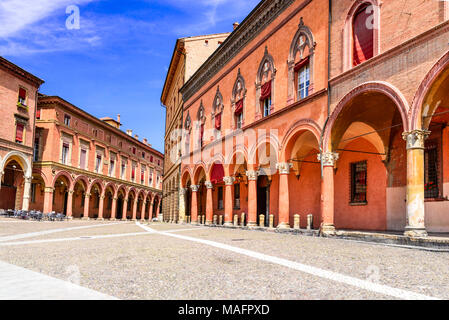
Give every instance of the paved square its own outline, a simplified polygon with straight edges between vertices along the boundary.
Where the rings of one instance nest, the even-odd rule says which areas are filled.
[[[165,224],[143,224],[131,222],[115,222],[81,221],[45,223],[5,219],[0,219],[0,268],[6,272],[0,273],[0,299],[246,299],[408,299],[449,298],[449,271],[447,264],[449,253],[417,250],[341,240],[252,231]]]

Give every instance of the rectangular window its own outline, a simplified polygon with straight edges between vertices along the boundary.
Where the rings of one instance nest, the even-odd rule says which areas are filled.
[[[136,167],[134,163],[132,166],[132,169],[131,178],[134,183],[135,180],[135,171]]]
[[[27,94],[25,89],[21,88],[19,88],[19,93],[18,102],[23,105],[26,105],[26,98]]]
[[[132,152],[135,156],[136,152],[136,148],[134,146],[132,149]]]
[[[263,116],[266,117],[270,115],[271,111],[271,96],[264,100],[263,101]]]
[[[222,210],[224,208],[223,199],[223,187],[219,187],[218,190],[218,210]]]
[[[62,159],[61,159],[63,164],[68,164],[69,149],[70,147],[68,143],[63,143],[62,150]]]
[[[39,141],[40,141],[39,137],[36,137],[34,143],[34,150],[33,159],[35,162],[39,161]]]
[[[367,204],[367,161],[361,161],[363,162],[351,163],[351,203],[356,204]]]
[[[235,184],[234,187],[234,208],[236,209],[240,209],[240,184]]]
[[[109,169],[109,174],[110,176],[114,176],[115,168],[115,159],[112,159],[111,157]]]
[[[96,162],[95,171],[98,173],[100,173],[102,160],[102,156],[98,154],[97,154],[96,158]]]
[[[310,70],[309,65],[307,65],[298,71],[298,99],[302,99],[306,98],[309,94],[310,78]]]
[[[150,156],[150,162],[153,162],[153,156]]]
[[[24,126],[25,125],[21,123],[17,123],[16,126],[16,139],[15,137],[16,143],[23,143]]]
[[[41,119],[41,109],[37,109],[36,112],[36,119],[39,120]]]
[[[145,152],[142,152],[142,158],[145,159]]]
[[[440,181],[439,176],[439,158],[438,145],[435,141],[426,142],[426,146],[424,155],[425,173],[425,198],[429,199],[436,198],[440,198],[440,189],[439,185]]]
[[[121,168],[121,179],[123,180],[125,179],[126,171],[126,159],[122,159]]]
[[[149,184],[151,187],[151,185],[153,181],[153,170],[150,170],[149,175]]]
[[[142,168],[141,171],[141,184],[144,184],[145,180],[144,181],[145,173],[145,169]]]
[[[80,168],[82,169],[86,169],[87,150],[85,149],[81,149],[80,156]]]
[[[71,118],[69,115],[65,115],[64,118],[64,123],[66,126],[70,126]]]

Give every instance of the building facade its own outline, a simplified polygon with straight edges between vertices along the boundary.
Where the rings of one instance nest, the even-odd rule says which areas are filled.
[[[164,141],[166,157],[164,163],[164,176],[163,197],[165,201],[163,203],[164,221],[175,222],[183,219],[183,216],[179,217],[179,204],[183,205],[185,201],[179,198],[183,198],[183,194],[180,194],[180,161],[181,149],[174,147],[179,144],[181,140],[180,132],[182,128],[183,116],[183,105],[182,96],[179,90],[184,84],[219,46],[225,40],[229,33],[183,38],[177,40],[169,69],[167,75],[161,97],[161,103],[166,107],[166,128]]]
[[[34,143],[34,159],[32,176],[30,209],[39,210],[45,213],[53,211],[63,213],[72,218],[124,220],[129,219],[147,220],[158,217],[161,205],[162,189],[163,155],[151,147],[147,140],[140,141],[136,134],[133,138],[131,129],[126,133],[120,130],[120,115],[116,120],[109,118],[99,119],[58,97],[39,95],[36,119],[36,131]]]
[[[0,180],[1,184],[0,193],[0,208],[13,209],[28,209],[29,205],[31,188],[32,170],[33,147],[35,132],[34,128],[35,124],[35,117],[38,91],[43,81],[1,57],[0,58],[0,174]]]
[[[406,7],[394,0],[337,0],[263,0],[186,83],[181,89],[184,102],[184,117],[182,142],[181,186],[188,195],[185,200],[186,214],[192,222],[256,225],[290,228],[295,225],[306,226],[308,216],[313,218],[313,227],[331,235],[338,229],[381,230],[402,231],[408,236],[425,236],[429,232],[449,232],[449,217],[445,214],[449,205],[448,131],[449,101],[447,92],[449,73],[449,10],[447,2],[409,0]]]

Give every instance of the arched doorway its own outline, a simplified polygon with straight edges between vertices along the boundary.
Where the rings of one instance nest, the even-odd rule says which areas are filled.
[[[55,180],[54,187],[53,200],[52,211],[66,215],[67,215],[68,203],[68,194],[70,187],[70,178],[62,174]]]
[[[22,209],[23,196],[24,186],[24,171],[22,166],[16,159],[11,159],[7,161],[3,170],[5,172],[1,178],[0,201],[0,208],[7,210],[18,210]]]

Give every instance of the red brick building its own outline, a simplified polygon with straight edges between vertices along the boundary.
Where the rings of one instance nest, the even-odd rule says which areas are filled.
[[[149,219],[158,217],[161,205],[162,188],[163,154],[152,148],[145,138],[141,142],[136,134],[133,138],[131,130],[126,133],[120,130],[120,115],[117,120],[109,118],[98,119],[59,97],[40,95],[38,103],[34,149],[33,179],[32,183],[30,208],[47,212],[61,212],[72,218],[117,219]]]
[[[428,232],[449,232],[449,218],[445,213],[449,207],[449,145],[447,123],[449,115],[448,89],[449,85],[449,6],[445,1],[408,1],[405,7],[400,1],[352,0],[263,0],[183,87],[184,113],[183,165],[181,182],[186,195],[186,214],[195,224],[203,215],[207,224],[221,221],[231,224],[236,214],[246,213],[243,223],[252,226],[260,223],[281,228],[292,228],[300,215],[300,226],[306,226],[306,215],[313,215],[313,226],[331,234],[337,229],[387,230],[403,231],[410,236],[425,236]]]
[[[0,178],[1,182],[0,197],[0,208],[11,209],[28,209],[30,197],[32,170],[33,145],[35,133],[35,117],[37,101],[37,93],[43,81],[1,57],[0,58],[0,171]]]

